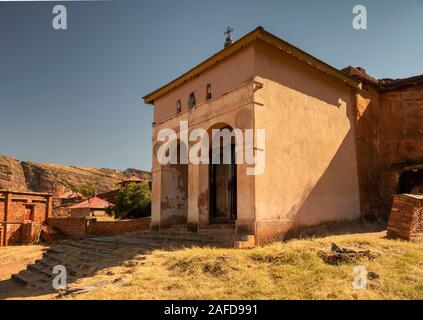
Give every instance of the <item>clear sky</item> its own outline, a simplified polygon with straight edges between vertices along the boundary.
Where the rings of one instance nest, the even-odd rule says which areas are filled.
[[[363,67],[374,77],[406,77],[423,73],[423,0],[396,1],[392,0],[285,0],[217,0],[161,0],[140,1],[121,0],[100,2],[0,2],[0,154],[13,156],[20,159],[65,164],[123,169],[133,167],[150,170],[151,164],[151,135],[152,107],[143,104],[142,96],[171,80],[222,48],[224,41],[224,28],[229,25],[234,28],[233,38],[236,39],[260,25],[269,31],[334,66],[340,68],[350,65]],[[68,17],[68,30],[57,31],[52,28],[52,7],[58,3],[66,5]],[[357,31],[352,28],[352,8],[358,4],[366,5],[368,12],[368,30]]]

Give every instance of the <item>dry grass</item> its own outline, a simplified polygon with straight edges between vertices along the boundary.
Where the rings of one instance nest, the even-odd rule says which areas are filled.
[[[36,260],[41,258],[43,253],[46,248],[40,245],[26,245],[24,246],[16,246],[0,247],[0,280],[6,280],[10,278],[11,274],[16,273],[23,269],[25,269],[28,264],[32,263]]]
[[[154,251],[144,260],[129,261],[123,266],[102,270],[94,278],[81,280],[81,285],[106,279],[114,281],[88,293],[75,296],[76,299],[423,299],[423,243],[413,243],[385,239],[382,233],[335,236],[318,239],[298,240],[245,250],[198,248],[183,249],[172,251]],[[333,266],[324,263],[318,255],[319,250],[329,251],[333,242],[343,247],[380,253],[379,257],[373,260],[363,259],[355,263]],[[354,275],[353,268],[357,264],[363,264],[367,269],[380,275],[379,279],[369,281],[367,290],[354,290],[352,284]]]

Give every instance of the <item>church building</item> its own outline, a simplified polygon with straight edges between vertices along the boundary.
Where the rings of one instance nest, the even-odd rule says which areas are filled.
[[[397,80],[388,79],[378,80],[368,75],[363,68],[337,69],[259,27],[233,43],[229,31],[224,48],[183,75],[144,97],[145,103],[154,105],[152,177],[152,231],[181,226],[191,233],[218,226],[226,226],[238,235],[254,235],[256,243],[261,244],[284,238],[288,232],[336,221],[353,221],[365,216],[385,216],[389,214],[392,196],[397,193],[423,193],[423,76]],[[256,135],[252,144],[240,149],[232,145],[232,162],[228,164],[206,164],[182,163],[161,165],[156,156],[162,143],[156,139],[162,129],[172,129],[177,133],[179,150],[187,150],[196,142],[180,139],[180,122],[187,122],[189,132],[199,128],[205,130],[213,140],[213,129],[265,130],[265,146],[260,145]],[[246,174],[250,164],[234,162],[235,154],[248,152],[264,153],[265,167],[261,174],[252,175]]]

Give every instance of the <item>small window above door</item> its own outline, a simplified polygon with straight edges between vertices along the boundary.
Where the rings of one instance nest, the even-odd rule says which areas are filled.
[[[208,84],[206,88],[206,100],[208,100],[212,98],[212,91],[211,84]]]

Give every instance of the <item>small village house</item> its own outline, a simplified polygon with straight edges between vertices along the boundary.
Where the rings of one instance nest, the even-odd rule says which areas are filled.
[[[69,191],[64,193],[59,196],[60,204],[61,205],[67,205],[77,203],[83,201],[85,198],[81,193],[72,191]]]
[[[145,181],[145,180],[142,179],[135,176],[133,176],[125,180],[120,182],[119,184],[120,188],[125,188],[132,184],[139,184]]]
[[[87,200],[69,207],[70,213],[70,217],[74,218],[81,217],[103,217],[107,215],[106,212],[107,209],[113,207],[113,204],[97,197],[94,197]]]

